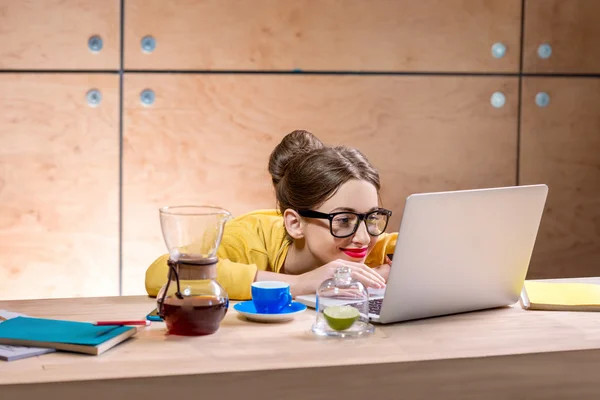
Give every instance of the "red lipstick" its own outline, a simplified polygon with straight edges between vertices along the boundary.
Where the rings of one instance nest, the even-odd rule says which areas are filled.
[[[344,253],[350,257],[358,259],[364,258],[367,254],[368,248],[357,249],[351,248],[353,249],[341,249]]]

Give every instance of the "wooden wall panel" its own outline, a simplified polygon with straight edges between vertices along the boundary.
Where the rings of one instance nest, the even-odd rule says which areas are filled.
[[[119,64],[120,0],[0,0],[0,69],[69,69],[107,69],[118,70]],[[99,35],[104,43],[102,49],[95,54],[88,49],[88,39],[94,35]]]
[[[532,73],[583,73],[596,74],[600,73],[600,1],[596,0],[526,0],[524,40],[524,71]],[[538,54],[538,46],[548,43],[552,49],[550,57],[545,59],[540,58]]]
[[[527,77],[523,83],[523,104],[521,128],[521,149],[520,180],[521,184],[546,183],[549,187],[548,199],[530,269],[530,277],[535,278],[556,278],[600,275],[600,79],[582,78],[553,78]],[[544,108],[537,107],[535,97],[540,91],[550,94],[550,104]]]
[[[128,69],[226,70],[301,70],[450,71],[476,71],[519,72],[521,0],[285,0],[202,0],[126,0],[125,65]],[[145,35],[152,35],[156,40],[156,48],[150,53],[143,53],[140,44]],[[503,58],[493,58],[491,48],[495,42],[503,42],[508,50]]]
[[[105,74],[0,74],[0,189],[0,299],[117,295],[119,289],[118,222],[119,155],[118,106],[118,76]],[[92,108],[86,103],[86,93],[92,87],[102,92],[102,100],[98,107]]]
[[[340,143],[359,147],[380,171],[383,184],[382,196],[384,205],[395,211],[389,230],[398,230],[406,196],[414,192],[447,190],[510,185],[516,181],[518,79],[507,77],[449,77],[321,75],[300,75],[190,74],[176,75],[126,74],[124,93],[123,267],[124,294],[144,293],[144,272],[151,262],[166,251],[160,232],[158,208],[163,205],[215,203],[228,209],[236,215],[258,208],[275,208],[275,199],[267,169],[268,155],[284,135],[295,129],[308,129],[329,144]],[[155,90],[156,102],[150,108],[140,104],[140,92],[147,88]],[[504,108],[492,108],[489,97],[496,91],[504,92],[507,99]]]

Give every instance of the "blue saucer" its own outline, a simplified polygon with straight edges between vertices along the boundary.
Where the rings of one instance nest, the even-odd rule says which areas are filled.
[[[304,304],[294,301],[287,307],[279,313],[267,314],[257,312],[253,302],[249,301],[241,302],[234,305],[235,310],[247,318],[253,320],[264,322],[286,321],[292,319],[297,314],[304,312],[308,308]]]

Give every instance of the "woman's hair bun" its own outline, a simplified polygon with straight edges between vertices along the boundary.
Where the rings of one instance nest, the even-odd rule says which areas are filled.
[[[271,174],[273,185],[276,186],[283,178],[290,163],[297,157],[303,157],[315,149],[320,149],[326,146],[315,136],[310,132],[303,130],[295,130],[285,136],[279,144],[275,147],[270,156],[268,166],[269,173]]]

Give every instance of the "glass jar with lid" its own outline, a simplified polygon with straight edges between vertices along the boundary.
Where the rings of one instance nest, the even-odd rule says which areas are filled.
[[[366,335],[374,333],[374,327],[369,321],[369,293],[363,284],[352,278],[351,269],[346,266],[341,266],[336,269],[333,277],[323,282],[318,289],[316,295],[316,320],[311,329],[314,334],[321,336],[346,337],[353,337]]]

